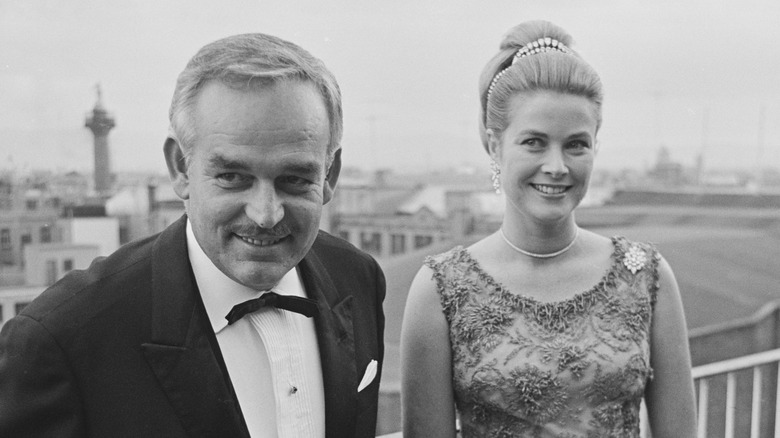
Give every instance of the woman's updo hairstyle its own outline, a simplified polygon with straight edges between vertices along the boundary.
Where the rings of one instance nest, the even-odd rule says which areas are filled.
[[[554,24],[546,21],[530,21],[515,26],[506,33],[500,46],[500,51],[487,64],[480,75],[479,86],[481,106],[480,121],[480,134],[483,145],[487,149],[486,129],[491,129],[500,137],[508,123],[510,98],[516,94],[544,90],[582,96],[593,102],[596,110],[597,130],[601,123],[601,108],[603,97],[601,81],[596,71],[571,49],[572,38],[566,31]],[[564,45],[563,50],[549,46],[549,50],[538,51],[524,56],[513,63],[516,54],[525,47],[532,47],[534,42],[541,39]]]

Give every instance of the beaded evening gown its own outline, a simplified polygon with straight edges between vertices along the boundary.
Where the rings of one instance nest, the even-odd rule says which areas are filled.
[[[484,271],[465,248],[459,247],[426,259],[425,264],[432,269],[450,331],[454,390],[463,438],[482,437],[539,437],[572,438],[639,437],[639,408],[647,381],[652,378],[649,340],[652,311],[658,287],[657,267],[659,256],[652,245],[632,242],[620,237],[613,237],[612,265],[598,284],[570,299],[549,303],[541,302],[506,289]]]

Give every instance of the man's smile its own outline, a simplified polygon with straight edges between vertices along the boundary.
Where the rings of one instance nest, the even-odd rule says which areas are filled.
[[[252,238],[244,236],[237,235],[241,240],[253,246],[266,247],[274,245],[282,241],[286,237],[276,237],[256,238]]]

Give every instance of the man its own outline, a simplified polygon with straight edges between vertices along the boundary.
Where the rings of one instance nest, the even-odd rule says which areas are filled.
[[[160,234],[126,246],[52,286],[3,328],[0,338],[0,437],[150,437],[374,437],[385,319],[381,307],[385,291],[384,276],[375,261],[348,244],[317,230],[323,205],[332,198],[341,166],[339,142],[342,130],[341,96],[335,79],[319,60],[295,45],[268,35],[254,34],[226,38],[201,48],[179,77],[170,110],[171,128],[163,150],[176,193],[184,200],[187,214]]]

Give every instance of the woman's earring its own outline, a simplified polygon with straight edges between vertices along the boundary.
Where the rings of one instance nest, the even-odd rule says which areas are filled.
[[[490,166],[492,173],[491,177],[492,181],[492,185],[497,195],[501,193],[500,188],[500,175],[501,171],[499,165],[495,161],[491,159]]]

